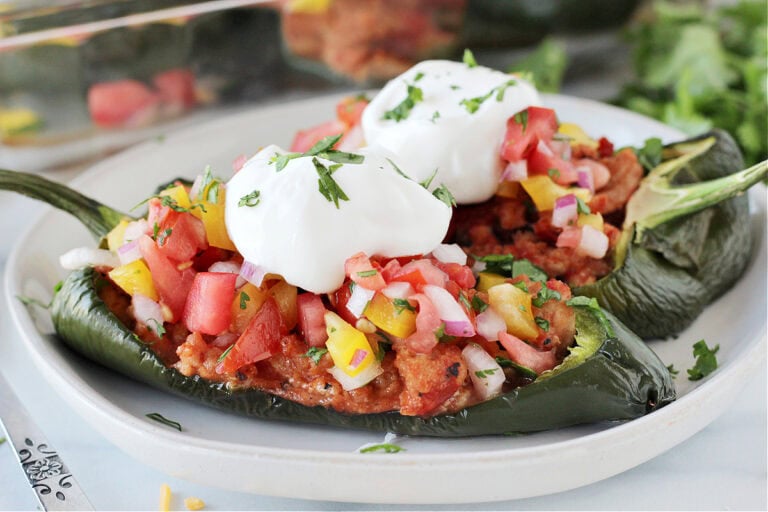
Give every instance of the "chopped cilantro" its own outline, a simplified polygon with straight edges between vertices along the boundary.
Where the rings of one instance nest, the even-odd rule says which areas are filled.
[[[341,138],[343,134],[339,134],[325,137],[316,143],[305,153],[296,153],[276,154],[270,159],[270,163],[274,163],[276,172],[282,171],[291,160],[302,157],[315,156],[328,160],[338,164],[351,163],[359,164],[364,162],[364,156],[357,154],[334,150],[333,147]]]
[[[496,356],[495,359],[497,363],[503,368],[512,368],[520,373],[525,377],[533,379],[537,378],[537,373],[533,370],[527,367],[521,365],[507,358],[500,356]]]
[[[638,160],[647,172],[660,164],[662,159],[663,142],[658,138],[654,137],[645,140],[643,147],[634,149]]]
[[[162,337],[166,332],[165,328],[161,322],[153,318],[150,318],[147,325],[152,328],[152,330],[156,333],[158,337]],[[148,323],[151,322],[151,326],[150,323]]]
[[[393,453],[397,453],[402,451],[406,451],[406,449],[394,444],[388,443],[384,443],[373,445],[360,449],[358,453],[365,453],[382,452],[390,454]]]
[[[330,166],[330,168],[325,167],[315,156],[312,161],[319,176],[318,181],[318,188],[320,192],[329,202],[333,202],[337,209],[339,208],[339,200],[348,201],[349,199],[345,192],[341,189],[336,181],[331,176],[342,164],[337,164]]]
[[[402,171],[391,159],[387,158],[387,160],[395,171],[396,173],[405,178],[409,180],[411,180],[411,178]]]
[[[164,231],[155,237],[157,242],[158,246],[162,247],[166,242],[168,237],[171,236],[172,232],[173,232],[172,228],[166,228]]]
[[[591,210],[589,206],[580,198],[576,196],[577,208],[577,213],[587,215],[591,214]]]
[[[258,205],[260,201],[260,190],[255,190],[250,193],[246,195],[242,196],[238,202],[238,207],[244,207],[242,206],[250,207],[254,207]]]
[[[704,339],[697,341],[693,346],[693,355],[697,358],[693,368],[687,370],[689,380],[694,381],[699,380],[714,372],[718,365],[716,355],[719,349],[719,345],[715,345],[711,350],[707,345]]]
[[[461,100],[459,104],[464,107],[471,114],[475,113],[485,101],[495,94],[496,96],[496,101],[500,102],[503,101],[505,90],[509,87],[516,84],[516,80],[512,79],[496,87],[492,88],[489,92],[484,95]]]
[[[484,301],[477,295],[474,295],[471,302],[474,310],[479,313],[484,312],[488,308],[488,304]]]
[[[547,320],[541,317],[536,316],[534,320],[537,325],[544,331],[549,331],[550,327],[550,322]]]
[[[433,196],[440,200],[444,203],[449,207],[456,207],[456,200],[452,194],[444,184],[442,184],[432,192]]]
[[[365,278],[366,277],[370,277],[374,276],[378,274],[378,272],[375,268],[370,270],[356,272],[357,276]]]
[[[222,362],[228,355],[235,345],[233,344],[232,344],[221,354],[217,360],[217,362]]]
[[[303,357],[307,357],[311,359],[315,364],[319,364],[321,358],[329,351],[325,348],[319,347],[310,347],[304,355]]]
[[[498,369],[499,368],[489,368],[491,369],[486,369],[475,371],[475,375],[480,378],[486,378],[486,377],[494,374]]]
[[[559,170],[555,168],[551,168],[549,169],[548,169],[547,173],[550,178],[555,179],[559,178],[561,174]]]
[[[537,307],[542,307],[544,303],[550,300],[560,300],[561,296],[559,292],[552,290],[546,286],[543,286],[535,298],[532,299],[533,305]]]
[[[438,340],[441,340],[445,335],[445,323],[441,323],[439,327],[434,332],[434,334]]]
[[[241,310],[245,310],[247,307],[247,302],[251,300],[249,296],[246,292],[241,291],[240,296],[240,300],[239,304]]]
[[[528,111],[527,109],[514,114],[513,118],[517,123],[522,125],[524,133],[527,129],[528,123]]]
[[[383,118],[385,120],[392,120],[399,122],[407,118],[415,105],[423,100],[423,92],[421,88],[408,84],[407,87],[407,94],[405,99],[393,109],[385,112]]]
[[[473,310],[472,306],[463,291],[460,291],[458,297],[459,302],[468,310]]]
[[[544,271],[526,259],[518,259],[510,254],[501,254],[499,255],[493,254],[484,256],[472,256],[475,260],[484,262],[486,264],[485,271],[513,278],[522,275],[526,276],[534,281],[541,282],[546,282],[548,278]]]
[[[418,72],[414,77],[413,81],[416,82],[417,82],[423,78],[425,76],[423,72]]]
[[[672,377],[675,378],[679,374],[679,370],[675,369],[673,364],[671,364],[667,366],[667,368]]]
[[[435,123],[438,118],[440,118],[440,112],[438,111],[434,111],[430,120],[431,120],[432,123]]]
[[[475,58],[471,50],[467,49],[465,49],[463,55],[463,61],[469,68],[473,68],[477,66],[477,63]]]
[[[436,167],[435,169],[431,175],[423,181],[419,183],[423,188],[428,189],[435,177],[437,173],[438,169]]]
[[[602,311],[596,298],[592,297],[576,296],[566,301],[566,305],[573,307],[574,306],[584,306],[594,310]]]
[[[392,300],[398,315],[405,310],[411,311],[412,313],[416,311],[414,306],[412,306],[408,300],[403,298],[396,298]]]

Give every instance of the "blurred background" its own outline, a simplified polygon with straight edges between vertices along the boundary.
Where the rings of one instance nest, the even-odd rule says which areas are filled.
[[[655,0],[279,0],[267,1],[221,0],[202,2],[179,0],[0,0],[0,167],[31,171],[78,167],[140,140],[160,136],[169,130],[256,105],[342,91],[356,92],[380,86],[418,61],[430,58],[460,59],[464,48],[471,48],[479,63],[503,70],[530,73],[540,90],[596,99],[641,112],[695,135],[717,125],[734,133],[750,162],[766,159],[768,140],[766,93],[767,45],[765,0],[719,2]]]

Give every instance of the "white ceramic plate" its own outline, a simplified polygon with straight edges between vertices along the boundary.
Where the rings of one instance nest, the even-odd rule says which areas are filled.
[[[287,497],[343,501],[417,504],[491,501],[535,496],[575,488],[615,475],[654,457],[702,429],[726,408],[752,371],[765,358],[766,294],[765,187],[753,193],[753,226],[757,242],[747,275],[675,341],[652,343],[664,362],[682,370],[676,380],[679,400],[650,415],[627,423],[591,425],[517,437],[488,437],[452,440],[403,438],[396,441],[408,451],[392,455],[355,453],[364,443],[382,442],[383,434],[260,421],[219,412],[131,381],[82,359],[57,343],[40,311],[33,315],[11,297],[25,295],[43,299],[63,274],[56,257],[71,248],[92,243],[90,236],[74,219],[46,207],[12,253],[7,266],[6,290],[13,317],[41,373],[71,406],[108,439],[143,462],[177,477],[234,490]],[[287,146],[296,130],[331,118],[337,96],[253,110],[188,129],[141,145],[102,162],[78,178],[72,186],[110,205],[126,210],[144,198],[159,184],[179,176],[194,177],[208,164],[221,175],[228,175],[231,161],[239,154],[249,154],[272,141]],[[641,143],[646,137],[659,136],[667,142],[681,137],[678,132],[641,116],[596,102],[550,95],[546,103],[556,109],[561,120],[578,122],[593,136],[608,135],[618,146]],[[703,381],[692,383],[685,378],[685,369],[693,365],[691,345],[701,338],[719,346],[720,369]],[[149,412],[159,412],[185,426],[181,434],[145,418]]]

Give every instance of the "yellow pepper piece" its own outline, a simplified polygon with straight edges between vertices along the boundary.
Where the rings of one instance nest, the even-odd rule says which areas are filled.
[[[218,204],[210,203],[206,201],[201,202],[206,211],[203,211],[199,208],[195,208],[190,211],[197,216],[195,212],[199,212],[199,217],[204,223],[207,238],[209,245],[223,249],[235,251],[236,248],[228,235],[225,224],[225,211],[223,199]]]
[[[603,216],[599,213],[594,214],[581,214],[578,216],[577,225],[580,227],[588,225],[596,229],[601,232],[603,232],[604,225]]]
[[[24,108],[13,108],[15,109],[0,110],[0,136],[9,137],[27,132],[31,132],[41,127],[42,123],[41,119],[34,111]]]
[[[298,320],[297,299],[297,288],[294,286],[284,281],[280,281],[269,289],[268,294],[274,298],[277,304],[281,314],[286,323],[286,327],[290,330],[296,325]]]
[[[190,199],[185,187],[182,185],[178,185],[173,187],[166,189],[160,192],[159,196],[166,196],[171,197],[178,206],[185,209],[190,209],[191,204]]]
[[[326,342],[326,346],[335,366],[351,377],[357,376],[363,370],[375,361],[374,353],[364,333],[356,329],[333,312],[326,312],[324,317],[329,338]],[[365,355],[356,367],[351,365],[358,351],[363,351]]]
[[[159,510],[162,512],[167,512],[170,510],[171,492],[170,487],[166,484],[162,484],[161,487],[159,506]]]
[[[251,283],[247,283],[239,289],[234,298],[231,307],[233,332],[240,333],[244,332],[253,317],[259,310],[269,295],[266,291],[261,289]]]
[[[558,130],[559,133],[570,138],[570,143],[572,146],[585,145],[597,150],[599,145],[597,141],[593,139],[578,125],[571,123],[561,123]]]
[[[124,234],[127,226],[130,223],[126,220],[121,220],[107,235],[107,246],[110,251],[115,251],[124,244]]]
[[[557,198],[571,193],[568,189],[555,183],[547,176],[540,175],[527,178],[520,182],[522,186],[531,198],[539,211],[547,211],[553,209]]]
[[[288,5],[288,12],[298,12],[308,14],[319,14],[328,10],[331,0],[291,0]]]
[[[198,498],[194,497],[189,497],[184,499],[184,503],[186,508],[191,511],[195,511],[202,510],[205,506],[204,501]]]
[[[508,332],[523,340],[534,340],[538,335],[537,325],[533,316],[531,298],[528,293],[507,282],[493,287],[488,290],[489,302],[496,312],[500,314],[505,321]]]
[[[410,310],[404,303],[398,306],[391,299],[380,293],[376,293],[365,309],[364,313],[367,319],[377,327],[386,332],[400,338],[405,338],[412,334],[416,331],[416,314],[412,307]]]
[[[156,301],[158,300],[158,295],[155,289],[150,271],[146,265],[142,260],[135,260],[135,261],[115,268],[108,273],[113,282],[127,293],[132,296],[137,293],[144,295]]]
[[[486,272],[480,272],[478,278],[477,290],[486,292],[492,287],[506,282],[506,277],[494,273]]]

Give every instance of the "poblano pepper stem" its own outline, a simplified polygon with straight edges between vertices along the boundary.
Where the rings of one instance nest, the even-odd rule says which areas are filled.
[[[59,209],[70,213],[83,223],[86,228],[97,238],[102,238],[108,233],[124,218],[128,216],[80,193],[60,183],[45,178],[39,175],[0,169],[0,190],[6,190],[19,193],[34,199],[43,201]]]

